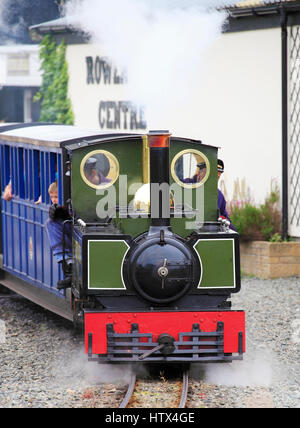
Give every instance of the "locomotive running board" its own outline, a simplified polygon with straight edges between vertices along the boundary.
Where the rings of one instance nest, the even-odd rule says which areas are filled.
[[[139,333],[139,329],[138,324],[131,324],[131,334],[115,333],[113,324],[107,324],[107,355],[92,356],[93,337],[92,333],[88,333],[88,361],[96,361],[100,363],[141,362],[141,358],[147,350],[153,349],[153,353],[143,359],[143,362],[203,362],[207,363],[214,362],[229,362],[243,359],[243,332],[239,332],[238,337],[238,355],[224,354],[224,326],[223,322],[217,322],[217,330],[210,332],[202,332],[198,323],[193,324],[192,332],[179,332],[179,341],[174,341],[175,348],[173,352],[167,355],[163,355],[160,350],[154,350],[154,348],[159,347],[159,343],[152,340],[152,334],[144,333]]]

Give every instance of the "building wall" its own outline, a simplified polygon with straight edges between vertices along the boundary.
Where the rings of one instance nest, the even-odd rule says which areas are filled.
[[[8,45],[6,46],[0,46],[0,121],[5,122],[29,122],[38,120],[40,113],[40,103],[32,101],[42,82],[40,67],[39,50],[39,45]]]
[[[39,49],[39,45],[9,45],[5,46],[0,46],[0,86],[34,86],[39,87],[42,81],[41,76],[40,68]]]
[[[289,225],[289,232],[291,236],[300,238],[300,159],[300,54],[300,25],[295,25],[289,28],[289,43],[288,47],[289,55],[289,93],[288,97],[289,101],[289,135],[288,158],[288,193],[289,205],[288,209]]]
[[[256,202],[262,202],[270,190],[271,182],[275,180],[280,187],[281,181],[281,55],[280,28],[263,30],[247,31],[235,33],[224,33],[213,45],[204,57],[198,80],[187,92],[185,102],[174,109],[166,105],[160,129],[168,129],[174,134],[198,138],[207,144],[220,146],[219,156],[225,161],[225,172],[222,177],[220,184],[228,200],[246,198],[247,187]],[[118,70],[111,69],[110,79],[105,83],[105,62],[108,56],[103,47],[90,44],[76,44],[67,46],[67,59],[69,67],[69,92],[75,115],[75,125],[97,128],[107,131],[145,131],[145,119],[152,130],[152,123],[137,111],[133,123],[134,127],[130,126],[130,111],[122,114],[122,104],[117,113],[121,115],[121,121],[116,121],[116,106],[130,100],[126,83],[115,83],[113,78],[116,71],[117,81],[122,81],[122,73]]]
[[[269,191],[273,179],[280,187],[281,183],[281,43],[280,28],[223,34],[221,39],[217,41],[207,55],[207,60],[204,65],[203,76],[205,83],[202,88],[201,99],[205,102],[200,102],[198,106],[202,138],[204,142],[221,147],[219,154],[225,162],[225,171],[223,175],[221,185],[227,194],[228,199],[241,199],[245,191],[241,188],[249,189],[256,202],[262,202]],[[235,184],[239,184],[242,195],[238,194]]]
[[[104,131],[120,131],[144,132],[146,128],[145,120],[142,112],[138,108],[136,111],[128,95],[126,80],[121,70],[110,64],[107,53],[101,46],[90,44],[75,44],[67,46],[66,58],[68,63],[69,71],[69,96],[71,100],[75,118],[75,124],[79,126],[95,128],[99,128]]]

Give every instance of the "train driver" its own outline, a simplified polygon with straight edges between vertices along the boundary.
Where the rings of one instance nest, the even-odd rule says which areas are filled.
[[[202,162],[197,164],[197,169],[195,175],[191,178],[186,178],[180,181],[190,184],[196,183],[200,183],[204,178],[206,174],[206,163],[204,162]]]
[[[226,209],[226,201],[224,196],[222,192],[218,189],[218,202],[219,216],[225,218],[230,221],[230,225],[229,228],[235,231],[237,231],[236,230],[232,223],[228,213]],[[218,171],[218,180],[219,180],[224,171],[224,162],[220,159],[218,159],[218,165],[217,163]]]

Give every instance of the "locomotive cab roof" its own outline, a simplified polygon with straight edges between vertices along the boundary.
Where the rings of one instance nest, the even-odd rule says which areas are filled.
[[[82,145],[93,145],[93,143],[98,143],[104,140],[124,139],[141,137],[147,133],[143,134],[119,132],[111,133],[100,132],[96,129],[81,128],[77,126],[45,123],[23,123],[3,124],[0,128],[0,140],[17,142],[21,144],[28,144],[56,148],[65,147],[73,151],[84,146]],[[203,143],[199,140],[190,139],[188,138],[177,137],[175,138],[186,142],[190,142],[202,145]]]

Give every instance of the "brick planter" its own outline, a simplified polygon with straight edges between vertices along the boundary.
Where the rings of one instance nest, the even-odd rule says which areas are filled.
[[[242,273],[254,275],[260,278],[276,278],[294,276],[300,276],[300,242],[290,242],[274,243],[263,241],[252,241],[240,244],[241,258],[241,267]]]

